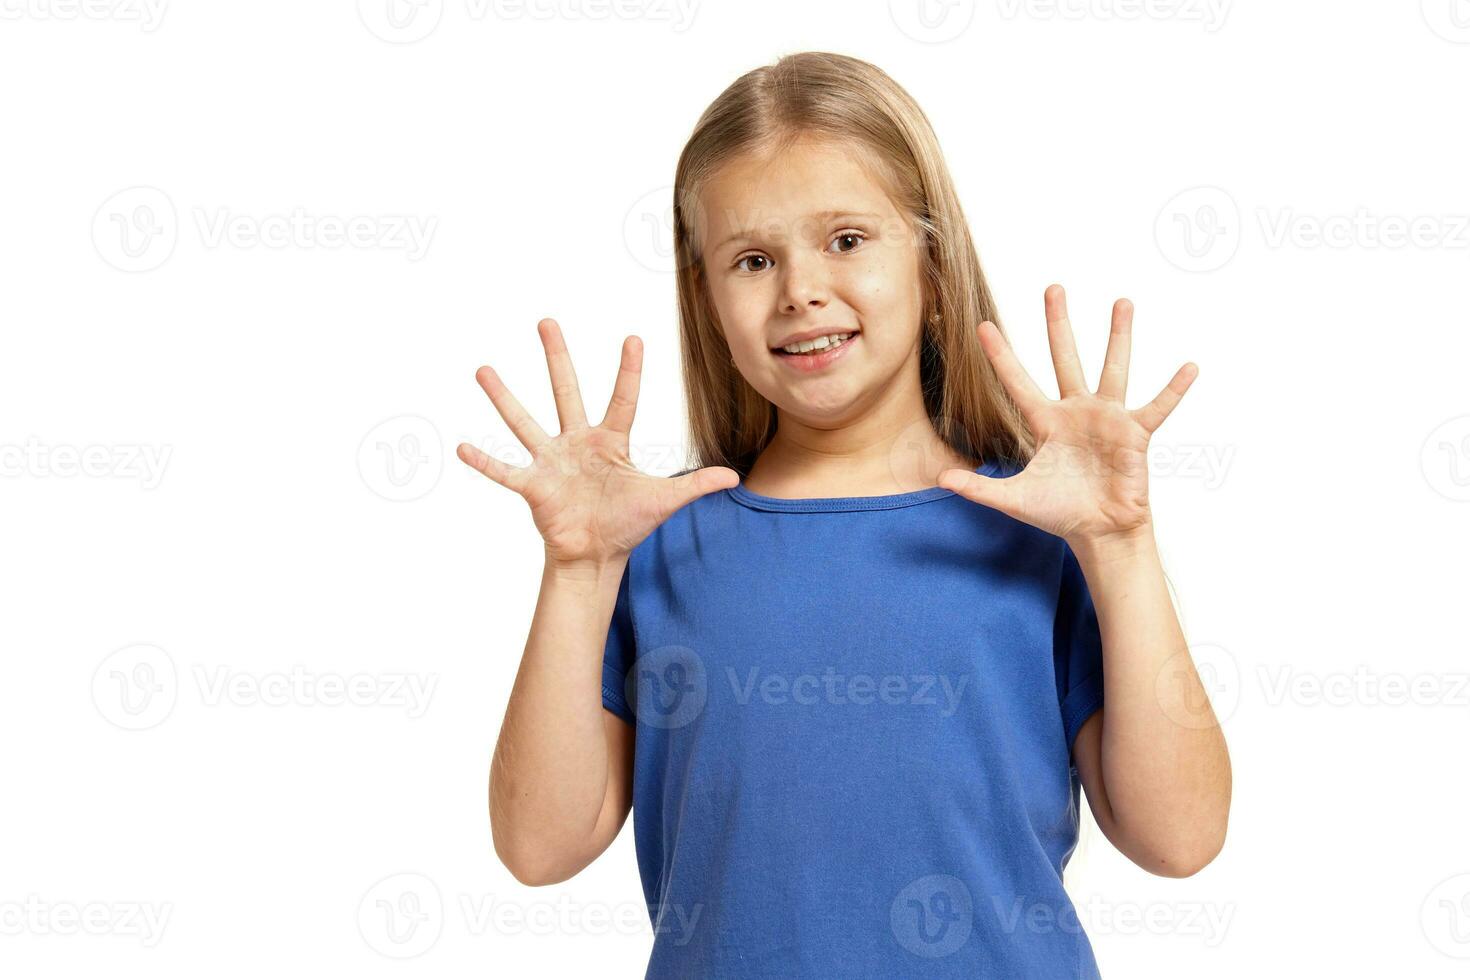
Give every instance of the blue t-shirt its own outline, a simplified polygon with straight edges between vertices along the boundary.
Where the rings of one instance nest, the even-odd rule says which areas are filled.
[[[1103,704],[1101,640],[1096,615],[1076,558],[1063,540],[940,487],[876,497],[778,499],[752,493],[741,484],[682,507],[633,550],[626,565],[604,653],[604,707],[635,726],[633,813],[636,853],[655,938],[646,978],[904,978],[909,977],[1096,978],[1094,955],[1061,879],[1078,837],[1080,782],[1069,748],[1080,725]],[[995,477],[1017,472],[1016,464],[987,461],[976,472]]]

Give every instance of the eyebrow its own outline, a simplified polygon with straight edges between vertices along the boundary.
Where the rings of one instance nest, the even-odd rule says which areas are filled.
[[[879,215],[854,209],[828,209],[807,215],[806,220],[828,221],[839,218],[848,219],[865,219],[871,221],[881,220]],[[727,237],[710,250],[711,254],[721,251],[733,243],[747,240],[751,237],[749,231],[741,230]]]

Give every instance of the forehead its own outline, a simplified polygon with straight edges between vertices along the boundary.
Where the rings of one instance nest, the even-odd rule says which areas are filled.
[[[728,160],[703,185],[699,194],[702,241],[713,251],[731,243],[733,237],[803,237],[804,233],[821,233],[813,226],[838,215],[871,215],[886,221],[899,218],[887,192],[865,165],[867,161],[861,150],[850,144],[826,141],[801,141],[777,153],[748,154]]]

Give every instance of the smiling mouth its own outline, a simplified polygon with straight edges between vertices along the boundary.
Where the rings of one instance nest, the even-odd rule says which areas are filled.
[[[846,360],[850,351],[856,344],[861,334],[855,330],[844,341],[805,353],[790,353],[780,349],[773,349],[773,355],[786,369],[801,375],[813,375],[824,374],[830,369],[834,370],[839,363]]]
[[[845,331],[845,338],[834,343],[829,343],[823,347],[815,347],[804,352],[794,353],[787,351],[781,347],[771,347],[773,353],[790,357],[806,357],[817,356],[827,352],[836,350],[848,344],[858,336],[859,331]]]

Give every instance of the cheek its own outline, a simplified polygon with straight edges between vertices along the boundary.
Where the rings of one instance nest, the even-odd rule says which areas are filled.
[[[709,296],[727,344],[736,357],[748,362],[757,360],[767,352],[768,314],[775,301],[764,287],[749,283],[722,285],[713,287]]]
[[[870,314],[886,316],[904,314],[920,300],[917,264],[912,253],[890,248],[876,248],[866,262],[851,264],[844,277],[852,301]]]
[[[922,295],[915,269],[899,255],[884,255],[862,264],[854,263],[844,274],[843,296],[867,328],[870,345],[883,350],[898,350],[906,348],[922,310]]]

